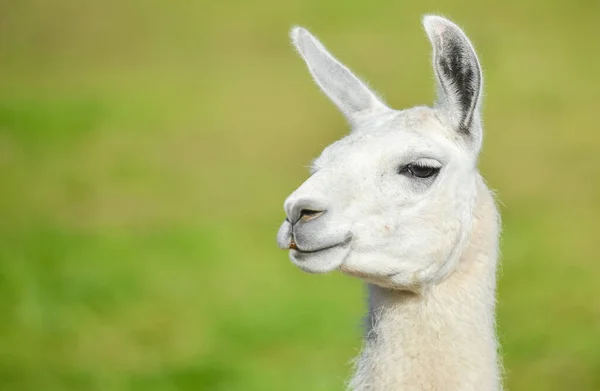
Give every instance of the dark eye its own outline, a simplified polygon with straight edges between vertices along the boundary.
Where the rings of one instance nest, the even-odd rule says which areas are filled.
[[[418,178],[428,178],[433,176],[438,173],[441,167],[435,167],[421,164],[411,163],[404,167],[401,171],[401,173],[403,172]]]

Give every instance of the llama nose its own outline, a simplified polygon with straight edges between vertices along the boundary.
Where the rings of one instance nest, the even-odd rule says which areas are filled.
[[[288,220],[293,224],[295,224],[299,221],[303,221],[305,222],[316,219],[322,215],[325,211],[323,203],[315,200],[307,199],[299,199],[285,203],[284,208],[286,212]]]

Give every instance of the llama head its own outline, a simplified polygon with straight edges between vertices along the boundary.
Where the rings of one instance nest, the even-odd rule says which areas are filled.
[[[385,287],[417,290],[441,280],[453,270],[471,227],[478,175],[476,162],[482,139],[479,111],[482,80],[481,69],[473,47],[461,29],[447,19],[427,15],[422,21],[433,48],[433,67],[437,82],[437,101],[433,107],[418,107],[399,111],[388,108],[377,95],[331,55],[319,41],[306,30],[298,27],[290,31],[293,43],[305,61],[316,83],[343,113],[351,125],[350,134],[327,147],[313,163],[311,176],[285,200],[284,209],[287,216],[278,233],[278,243],[281,248],[288,249],[292,262],[307,272],[320,273],[337,270]]]

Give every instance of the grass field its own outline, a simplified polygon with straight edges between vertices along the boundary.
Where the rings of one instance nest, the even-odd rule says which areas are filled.
[[[464,26],[480,53],[485,73],[485,143],[480,168],[500,198],[504,224],[502,268],[499,290],[499,322],[508,391],[600,391],[600,259],[597,252],[600,208],[600,131],[597,124],[600,57],[597,22],[600,10],[598,1],[506,1],[487,4],[474,1],[274,1],[130,1],[22,0],[0,4],[0,391],[125,390],[164,391],[185,390],[238,391],[342,390],[360,343],[360,318],[365,305],[362,283],[340,275],[308,276],[296,269],[276,246],[275,234],[283,218],[282,201],[307,175],[306,167],[322,148],[347,132],[343,118],[312,83],[305,67],[288,42],[287,31],[293,23],[309,27],[335,54],[366,79],[396,108],[431,103],[434,97],[429,44],[419,22],[423,13],[442,13]]]

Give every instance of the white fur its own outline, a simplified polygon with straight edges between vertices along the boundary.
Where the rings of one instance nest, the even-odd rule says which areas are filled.
[[[426,16],[422,22],[434,48],[433,60],[438,86],[438,99],[434,107],[418,107],[401,111],[390,109],[363,83],[329,53],[307,30],[296,27],[291,32],[292,40],[319,86],[350,121],[353,132],[326,148],[313,164],[311,177],[287,198],[284,205],[287,217],[278,234],[278,246],[290,250],[291,261],[306,272],[321,273],[337,270],[362,279],[369,284],[369,312],[364,349],[356,364],[356,372],[350,383],[351,390],[445,390],[500,390],[494,326],[495,277],[499,220],[493,199],[478,172],[476,162],[482,139],[479,113],[482,79],[480,65],[472,45],[462,31],[453,23],[437,16]],[[436,177],[418,178],[406,171],[416,165],[440,169]]]

